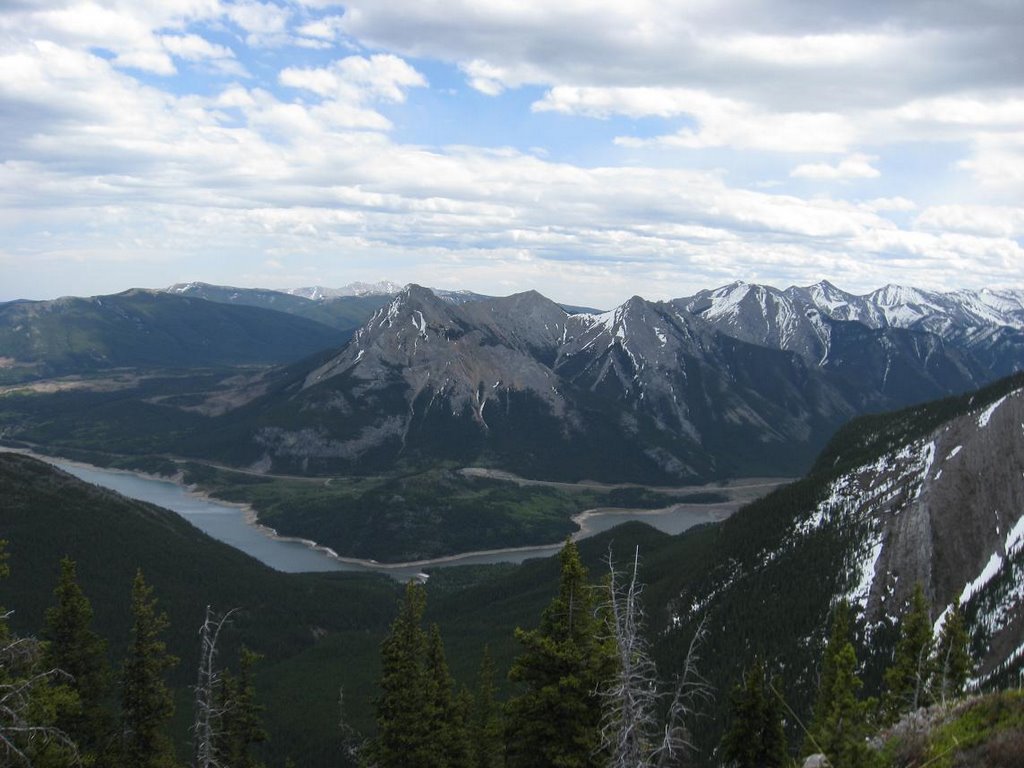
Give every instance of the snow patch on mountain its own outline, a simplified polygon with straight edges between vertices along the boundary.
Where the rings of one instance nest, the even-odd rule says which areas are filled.
[[[987,426],[993,414],[1004,402],[1006,399],[1005,397],[998,400],[983,410],[978,417],[978,427],[983,428]]]

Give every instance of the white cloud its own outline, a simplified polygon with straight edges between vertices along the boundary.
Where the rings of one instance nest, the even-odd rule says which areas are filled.
[[[635,147],[654,145],[695,149],[718,147],[788,152],[844,152],[856,138],[856,129],[843,116],[833,113],[773,113],[758,111],[753,105],[717,96],[701,90],[657,87],[611,88],[556,86],[530,107],[536,112],[550,111],[601,118],[622,114],[633,118],[688,116],[696,122],[696,127],[682,129],[676,133],[645,139],[626,136],[615,139],[619,145]]]
[[[883,198],[876,198],[865,202],[860,205],[865,209],[875,212],[891,211],[896,212],[909,212],[917,209],[917,204],[911,200],[900,196],[895,197]]]
[[[301,36],[313,38],[327,42],[332,42],[338,39],[341,33],[343,22],[343,16],[327,16],[306,23],[298,27],[296,31]]]
[[[790,173],[790,177],[825,180],[874,179],[882,174],[871,164],[877,161],[877,158],[861,154],[853,154],[832,165],[825,163],[802,164],[793,169]]]
[[[376,54],[370,57],[352,56],[335,61],[327,68],[305,69],[291,68],[283,69],[279,76],[281,84],[310,91],[322,97],[338,97],[355,101],[370,97],[396,102],[404,102],[406,89],[413,87],[425,87],[427,82],[423,75],[401,59],[392,55]]]
[[[232,274],[310,274],[341,275],[347,268],[369,279],[382,269],[401,279],[490,290],[542,287],[564,299],[607,306],[634,292],[665,298],[736,278],[807,283],[826,276],[855,291],[888,281],[935,285],[1020,284],[1022,271],[1020,199],[1024,191],[1024,139],[1020,139],[1020,84],[1005,84],[970,44],[981,23],[966,16],[930,32],[902,27],[896,17],[850,19],[850,31],[836,35],[822,19],[854,8],[825,0],[805,10],[784,0],[768,11],[746,4],[718,3],[506,2],[352,3],[343,16],[316,16],[298,4],[109,0],[0,10],[0,32],[9,42],[0,56],[0,255],[81,275],[85,266],[116,259],[136,283],[158,266],[174,283],[190,265],[233,264]],[[656,118],[674,122],[658,137],[625,136],[603,156],[573,165],[556,146],[526,152],[469,146],[427,146],[396,143],[380,103],[399,114],[411,88],[427,87],[426,77],[403,56],[432,56],[459,67],[472,87],[500,98],[484,101],[504,110],[503,90],[533,84],[545,89],[532,108],[578,118]],[[770,164],[776,181],[792,163],[796,178],[879,179],[875,200],[809,199],[737,181],[735,173],[692,169],[742,165],[748,157]],[[928,189],[931,205],[910,221],[917,189],[890,185],[889,143],[924,141],[959,152],[942,154],[958,189]],[[244,85],[190,89],[186,76],[167,88],[136,70],[173,77],[175,64],[189,73],[244,64],[255,74]],[[340,58],[288,49],[252,52],[251,46],[348,45],[377,52]],[[906,51],[950,54],[915,58],[881,78],[879,73]],[[816,158],[763,157],[764,152],[812,153]],[[998,39],[987,50],[1016,60]],[[685,147],[686,155],[644,149]]]
[[[893,110],[893,118],[908,123],[928,123],[966,126],[999,127],[1018,129],[1024,122],[1024,98],[1010,92],[1001,96],[965,96],[961,95],[912,100]]]
[[[471,87],[489,96],[497,96],[505,90],[511,79],[507,73],[484,61],[475,59],[460,64],[460,68],[467,76]]]
[[[814,67],[859,65],[868,59],[897,53],[904,43],[903,39],[893,34],[857,34],[847,33],[796,35],[772,35],[741,33],[705,42],[706,46],[716,52],[740,59],[747,59],[762,64],[771,64],[787,67]]]
[[[693,89],[650,87],[585,87],[561,85],[548,90],[542,99],[533,103],[531,109],[537,112],[551,111],[572,115],[580,115],[597,118],[606,118],[616,115],[624,115],[635,118],[652,116],[663,117],[673,117],[687,114],[734,113],[740,112],[744,107],[732,100],[716,97],[707,92]]]
[[[980,132],[974,137],[973,144],[974,153],[971,158],[962,162],[959,166],[972,173],[984,190],[1012,199],[1020,200],[1024,194],[1024,130],[1003,132]]]
[[[248,78],[249,74],[236,58],[234,52],[226,46],[212,43],[202,36],[194,34],[176,34],[174,35],[162,35],[158,38],[164,49],[175,57],[190,62],[200,64],[222,74]]]
[[[161,35],[159,39],[164,48],[173,55],[189,61],[200,61],[208,59],[229,59],[234,58],[234,52],[228,47],[211,43],[201,36],[194,34],[182,34],[180,35]]]
[[[969,205],[951,204],[927,207],[915,220],[915,226],[935,232],[952,232],[1002,238],[1024,238],[1024,207]]]
[[[397,56],[383,54],[376,54],[370,57],[352,56],[335,61],[328,68],[290,68],[282,70],[279,76],[280,84],[316,94],[323,99],[314,112],[332,126],[340,128],[364,128],[387,130],[392,126],[385,117],[365,106],[366,102],[373,99],[400,103],[405,101],[407,88],[427,86],[424,76]]]
[[[228,17],[248,34],[247,41],[249,45],[258,46],[279,41],[284,37],[291,15],[288,9],[269,2],[263,3],[252,0],[243,0],[226,6],[225,10]]]

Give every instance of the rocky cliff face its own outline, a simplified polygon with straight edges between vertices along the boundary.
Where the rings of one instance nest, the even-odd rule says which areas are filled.
[[[257,438],[273,465],[304,469],[368,466],[366,462],[449,460],[481,462],[548,476],[612,479],[694,481],[722,474],[799,472],[832,429],[855,413],[858,406],[796,355],[727,337],[691,313],[636,297],[611,313],[571,315],[536,292],[455,305],[418,286],[410,286],[374,315],[338,354],[306,375],[299,390],[267,408],[294,416],[258,427]]]
[[[825,525],[856,532],[853,545],[845,551],[843,566],[847,575],[845,596],[863,609],[869,625],[901,614],[917,583],[922,584],[940,624],[943,610],[959,597],[972,621],[972,629],[986,649],[985,663],[979,673],[983,678],[1014,654],[1024,653],[1024,450],[1024,386],[945,423],[924,436],[893,448],[832,480],[820,502],[796,522],[786,546],[799,547]]]
[[[650,302],[636,296],[609,313],[571,315],[536,292],[458,304],[411,285],[375,313],[338,354],[306,374],[300,388],[267,405],[274,419],[256,418],[257,440],[266,454],[261,465],[300,471],[378,470],[394,462],[472,461],[549,477],[680,482],[746,474],[800,474],[834,429],[858,413],[895,407],[971,388],[976,376],[936,335],[825,318],[813,306],[797,310],[780,291],[745,288],[727,332],[720,326],[727,316],[716,303]],[[778,311],[753,322],[753,308],[767,302]]]

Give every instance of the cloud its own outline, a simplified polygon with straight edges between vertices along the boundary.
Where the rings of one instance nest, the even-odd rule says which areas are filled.
[[[684,116],[692,119],[696,126],[683,128],[676,133],[644,139],[626,136],[616,138],[616,143],[629,147],[658,146],[697,149],[714,147],[789,152],[844,152],[856,138],[856,129],[840,115],[832,113],[770,113],[757,110],[753,105],[717,96],[705,91],[691,89],[650,87],[610,88],[556,86],[532,105],[531,109],[538,112],[549,111],[604,119],[614,115],[625,115],[632,118],[653,117],[667,118]]]
[[[225,7],[226,16],[248,34],[245,39],[248,45],[254,47],[275,46],[284,44],[289,39],[287,33],[288,25],[292,15],[289,9],[270,2],[263,3],[252,0],[241,0]]]
[[[835,180],[868,179],[878,178],[881,174],[872,164],[877,161],[877,157],[860,154],[853,154],[841,160],[835,165],[824,163],[801,164],[793,169],[790,173],[790,177],[820,180]]]
[[[326,16],[303,24],[296,29],[297,34],[304,37],[308,37],[327,42],[333,42],[337,40],[341,34],[343,23],[343,16]]]
[[[212,43],[202,36],[195,34],[175,34],[173,35],[162,35],[158,38],[165,50],[173,56],[182,60],[210,67],[213,70],[222,74],[248,78],[249,74],[244,66],[237,60],[233,51],[226,46]]]
[[[233,59],[234,55],[230,48],[212,43],[197,34],[183,34],[181,35],[161,35],[159,39],[164,48],[173,55],[189,61],[200,61],[208,59]]]
[[[370,57],[352,56],[335,61],[327,68],[286,68],[280,72],[279,81],[286,86],[314,93],[323,99],[315,111],[336,127],[386,130],[391,127],[390,121],[378,113],[365,107],[366,102],[375,99],[398,103],[405,102],[407,88],[426,87],[427,82],[424,76],[400,58],[386,54],[376,54]]]
[[[907,212],[916,210],[918,206],[915,202],[904,197],[896,196],[898,197],[881,198],[877,198],[861,203],[862,208],[875,212],[891,211],[896,212]]]
[[[877,153],[877,146],[896,142],[937,141],[967,144],[976,155],[962,167],[991,188],[1018,189],[1018,182],[1001,183],[991,171],[1007,154],[1014,180],[1021,162],[1008,142],[982,144],[975,139],[978,130],[1019,131],[1024,93],[1017,73],[1024,70],[1024,52],[1014,31],[1018,19],[1008,3],[930,3],[923,0],[880,5],[828,0],[813,4],[784,0],[760,7],[741,0],[668,4],[642,0],[625,4],[611,0],[558,3],[530,0],[493,5],[460,0],[374,2],[351,0],[341,21],[345,33],[365,43],[408,55],[439,59],[459,66],[471,88],[492,96],[529,84],[547,89],[532,109],[585,117],[656,117],[680,120],[681,126],[658,137],[621,135],[618,145],[628,148],[706,149],[711,148],[821,154]]]
[[[1023,93],[978,52],[1018,61],[986,9],[973,16],[949,6],[920,5],[913,24],[901,6],[776,3],[770,12],[748,4],[583,3],[352,2],[341,17],[321,3],[111,1],[103,4],[28,6],[0,11],[0,32],[9,43],[0,53],[0,257],[53,266],[47,275],[68,280],[117,259],[119,279],[169,284],[218,263],[227,275],[305,275],[397,278],[490,291],[541,286],[567,300],[609,306],[633,292],[663,299],[734,279],[809,283],[826,276],[853,291],[890,281],[940,286],[1020,284],[1024,145],[1019,128]],[[585,145],[592,120],[613,120],[618,143],[579,159],[556,144],[523,152],[481,132],[447,133],[442,120],[417,134],[425,101],[408,98],[441,61],[486,95],[484,121],[547,121],[556,113]],[[921,196],[893,158],[924,141],[945,181]],[[843,184],[810,199],[786,173],[798,179],[877,179],[871,200],[843,200]],[[241,81],[193,77],[234,67],[253,75]],[[306,45],[357,46],[358,56],[298,49]],[[536,86],[530,115],[508,90]],[[655,136],[628,123],[648,118],[667,122]],[[829,27],[837,14],[848,29],[840,34]],[[912,198],[932,203],[920,211]]]
[[[980,132],[973,138],[974,156],[960,163],[961,168],[970,172],[985,190],[1010,199],[1020,200],[1024,194],[1024,132],[1019,130],[1003,132]]]
[[[806,111],[893,106],[943,87],[958,93],[1014,80],[1006,68],[1024,63],[1012,23],[1014,14],[1003,4],[965,4],[959,9],[923,2],[862,6],[836,0],[809,5],[799,0],[784,0],[760,7],[741,0],[670,4],[641,0],[625,4],[611,0],[553,3],[542,0],[482,4],[466,0],[438,0],[429,4],[411,0],[393,0],[387,3],[350,0],[344,19],[344,31],[356,38],[389,50],[461,63],[482,61],[502,75],[506,88],[518,83],[604,87],[648,85],[705,89],[781,111]]]
[[[916,227],[935,232],[952,232],[1009,239],[1024,237],[1024,207],[969,205],[952,205],[931,206],[922,211],[915,221]]]

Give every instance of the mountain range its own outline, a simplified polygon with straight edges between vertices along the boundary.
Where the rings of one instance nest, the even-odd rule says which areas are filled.
[[[109,297],[0,305],[0,359],[40,376],[118,366],[187,366],[289,363],[268,373],[266,383],[237,398],[219,391],[215,415],[176,439],[174,451],[272,471],[301,473],[376,472],[451,463],[489,466],[539,478],[651,482],[692,482],[742,475],[799,475],[837,428],[855,415],[888,410],[972,389],[1024,367],[1024,291],[932,292],[890,286],[860,297],[825,283],[783,290],[743,282],[660,303],[636,296],[609,312],[571,312],[534,291],[498,298],[408,286],[392,296],[392,283],[371,288],[303,291],[316,299],[281,292],[188,283],[159,292],[132,291]],[[203,410],[201,394],[193,394],[188,407]]]
[[[921,318],[905,327],[894,322],[910,318],[891,290],[880,293],[889,303],[871,314],[851,297],[844,305],[837,290],[826,284],[786,291],[741,284],[663,303],[634,297],[610,312],[571,314],[536,292],[455,304],[420,286],[409,286],[378,310],[337,354],[312,366],[288,385],[224,418],[243,428],[232,431],[235,439],[247,433],[252,463],[288,472],[379,471],[386,467],[444,461],[496,466],[534,477],[683,482],[747,474],[800,474],[836,428],[854,415],[891,409],[975,388],[1024,363],[1012,340],[1021,334],[1020,295],[1003,293],[1000,320],[1017,325],[979,327],[965,323],[996,320],[996,315],[945,310],[944,336],[925,328]],[[983,360],[972,341],[982,335],[990,340]]]

